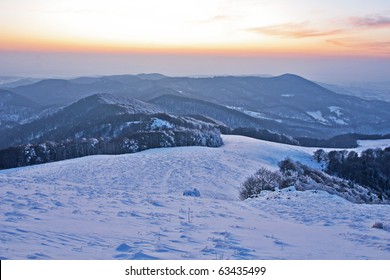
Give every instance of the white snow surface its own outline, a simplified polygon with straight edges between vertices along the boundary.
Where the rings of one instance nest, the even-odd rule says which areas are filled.
[[[358,140],[359,150],[365,150],[370,148],[374,149],[378,148],[383,149],[389,147],[390,147],[390,139],[381,139],[379,140]]]
[[[305,112],[309,115],[316,120],[322,123],[323,123],[327,124],[328,122],[323,116],[321,111],[315,111],[311,112]]]
[[[118,105],[126,109],[128,113],[136,114],[137,113],[158,113],[163,111],[155,105],[154,104],[146,103],[140,100],[130,98],[123,96],[110,94],[106,93],[101,93],[103,94],[97,94],[97,95],[102,103],[113,105]]]
[[[337,106],[330,106],[327,108],[331,111],[330,112],[334,113],[339,117],[343,114],[342,112],[342,108],[341,108]]]
[[[174,124],[173,126],[170,122],[164,120],[158,119],[160,118],[155,118],[152,123],[151,125],[151,129],[154,130],[162,128],[170,129],[174,128]]]
[[[305,112],[309,115],[315,120],[321,123],[325,124],[329,124],[330,122],[335,124],[342,125],[347,125],[348,123],[348,119],[346,118],[340,118],[343,116],[342,109],[339,107],[335,106],[331,106],[327,108],[329,109],[330,113],[335,114],[333,115],[323,116],[322,111]]]
[[[271,120],[281,123],[282,121],[283,120],[268,117],[266,116],[262,113],[254,111],[246,110],[242,107],[230,106],[225,106],[230,109],[236,110],[252,117],[260,119]]]
[[[258,198],[242,201],[238,200],[239,186],[244,180],[262,166],[276,170],[278,162],[287,156],[316,167],[311,158],[314,149],[279,144],[238,136],[223,136],[224,145],[218,148],[190,147],[155,149],[133,154],[110,156],[93,156],[46,164],[0,171],[0,259],[243,259],[390,259],[390,231],[371,227],[376,222],[389,223],[390,205],[357,205],[330,194],[317,191],[298,192],[291,188],[276,192],[265,192]],[[183,196],[183,191],[196,188],[202,193],[200,197]]]
[[[288,98],[296,96],[293,94],[283,94],[280,96]]]

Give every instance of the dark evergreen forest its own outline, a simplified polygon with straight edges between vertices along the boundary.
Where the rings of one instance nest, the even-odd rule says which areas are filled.
[[[324,163],[324,169],[328,174],[350,180],[368,188],[380,197],[385,194],[388,198],[390,194],[390,147],[383,149],[368,149],[364,151],[359,155],[357,152],[344,150],[338,151],[332,151],[328,153],[321,149],[315,152],[314,156],[317,161]]]

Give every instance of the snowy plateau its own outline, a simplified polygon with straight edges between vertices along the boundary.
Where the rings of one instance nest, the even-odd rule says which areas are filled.
[[[314,149],[273,143],[239,136],[224,136],[224,145],[218,148],[198,147],[182,147],[153,149],[133,154],[92,156],[33,166],[0,171],[0,259],[230,259],[390,259],[390,231],[371,227],[376,223],[390,224],[390,205],[376,205],[354,204],[334,195],[315,190],[300,192],[290,188],[275,192],[263,192],[260,197],[243,201],[239,201],[239,188],[243,181],[262,166],[276,171],[278,162],[288,157],[314,167],[318,167],[312,159]],[[200,196],[183,196],[184,192],[195,189],[200,191]]]

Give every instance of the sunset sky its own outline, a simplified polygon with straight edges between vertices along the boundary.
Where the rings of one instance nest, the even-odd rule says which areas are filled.
[[[291,0],[199,0],[195,1],[181,0],[154,1],[150,0],[57,0],[53,1],[39,0],[0,0],[0,75],[31,75],[71,76],[82,75],[150,72],[159,72],[170,75],[255,74],[280,74],[288,72],[299,74],[312,79],[338,82],[360,80],[375,81],[390,79],[390,0],[329,0],[325,1]]]

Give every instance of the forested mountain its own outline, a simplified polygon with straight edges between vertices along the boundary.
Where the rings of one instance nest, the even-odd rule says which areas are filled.
[[[27,121],[32,117],[38,114],[40,110],[40,105],[29,99],[25,97],[19,95],[7,90],[0,89],[0,130],[3,129],[12,127]]]
[[[262,128],[273,130],[282,130],[282,126],[276,121],[256,118],[242,112],[210,102],[202,100],[191,98],[174,95],[164,95],[148,101],[151,103],[156,104],[170,112],[181,115],[203,115],[208,116],[223,123],[231,128],[245,127]]]
[[[122,75],[98,77],[84,77],[68,80],[53,79],[45,80],[32,84],[13,88],[12,91],[29,98],[42,105],[59,107],[68,105],[89,95],[104,92],[136,99],[164,103],[167,111],[173,111],[186,115],[201,111],[206,116],[214,118],[216,114],[214,105],[210,107],[197,101],[196,109],[193,101],[189,102],[177,97],[208,102],[220,106],[217,110],[221,112],[226,122],[226,113],[229,113],[229,121],[225,124],[234,127],[243,124],[261,129],[269,129],[282,134],[286,134],[296,137],[327,138],[341,134],[350,133],[377,134],[390,133],[388,123],[390,119],[390,103],[379,101],[372,101],[335,93],[299,76],[288,74],[276,77],[241,77],[227,76],[200,78],[178,77],[168,77],[158,74],[143,74],[141,75]],[[172,96],[176,96],[180,109],[173,106]],[[221,107],[225,107],[243,114],[225,110]],[[244,114],[253,118],[248,118]]]
[[[0,168],[7,168],[97,154],[116,154],[140,151],[151,148],[195,145],[216,147],[222,145],[219,126],[213,122],[187,117],[181,117],[165,113],[155,105],[124,97],[107,94],[97,94],[85,98],[68,106],[49,116],[37,120],[30,123],[13,128],[0,135],[0,142],[2,150],[0,152]]]

